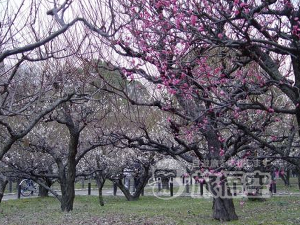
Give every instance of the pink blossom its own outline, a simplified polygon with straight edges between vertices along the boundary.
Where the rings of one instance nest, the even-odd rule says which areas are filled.
[[[195,15],[191,15],[190,19],[192,27],[193,26],[195,26],[197,20],[197,16]]]
[[[174,79],[173,81],[173,85],[176,85],[181,82],[180,81],[179,79]]]
[[[176,94],[177,92],[177,91],[173,89],[170,89],[168,90],[170,94]]]
[[[238,160],[237,162],[237,166],[238,168],[242,168],[244,164],[244,161],[242,160]]]
[[[270,113],[274,113],[274,109],[270,107],[269,109],[268,107],[268,112]]]
[[[185,73],[182,73],[180,78],[183,79],[187,76]]]
[[[233,166],[236,164],[236,160],[232,159],[230,161],[230,165]]]
[[[237,112],[234,113],[234,117],[236,120],[239,116],[239,113]]]
[[[277,137],[275,136],[273,136],[271,137],[272,141],[276,141],[277,139]]]
[[[198,31],[201,32],[205,30],[203,26],[202,26],[198,28]]]
[[[240,2],[240,7],[243,7],[241,8],[246,7],[248,6],[246,3],[242,2],[241,4]]]
[[[221,177],[223,176],[223,173],[222,172],[218,172],[217,174],[216,172],[216,176]]]
[[[224,142],[226,140],[220,136],[219,135],[218,139],[220,142]],[[224,151],[222,148],[221,151]]]
[[[175,21],[176,27],[178,30],[180,28],[181,22],[181,18],[179,17],[177,17]]]

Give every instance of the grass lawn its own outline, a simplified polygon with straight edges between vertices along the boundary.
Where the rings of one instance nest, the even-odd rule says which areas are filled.
[[[105,197],[106,205],[103,207],[99,206],[97,197],[93,196],[77,196],[75,200],[74,210],[70,213],[64,213],[60,212],[60,206],[58,201],[52,197],[44,198],[35,198],[5,201],[0,204],[0,224],[12,225],[43,224],[112,224],[140,224],[144,225],[157,224],[219,224],[221,223],[211,219],[212,209],[212,201],[209,199],[193,199],[189,197],[179,197],[168,201],[155,198],[156,197],[143,197],[138,201],[132,202],[128,202],[122,197]],[[246,201],[242,207],[239,200],[235,200],[236,210],[240,218],[240,221],[228,222],[222,224],[268,224],[272,225],[277,224],[300,224],[300,197],[295,196],[291,197],[273,197],[264,202]]]

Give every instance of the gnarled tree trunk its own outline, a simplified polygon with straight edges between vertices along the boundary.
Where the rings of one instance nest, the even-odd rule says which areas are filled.
[[[67,166],[60,164],[59,169],[59,177],[62,195],[61,196],[61,210],[65,212],[68,212],[73,210],[73,205],[75,197],[75,183],[76,171],[75,154],[74,156],[70,156],[70,152],[69,151],[69,156],[67,164]],[[74,159],[70,159],[70,157],[74,157]]]
[[[73,205],[75,197],[75,189],[76,167],[76,157],[78,150],[77,151],[79,140],[80,132],[77,126],[75,126],[73,122],[70,118],[67,124],[67,125],[70,135],[68,150],[68,153],[67,164],[65,165],[60,164],[59,172],[60,176],[61,192],[62,192],[61,203],[61,210],[67,212],[72,211],[73,209]]]
[[[116,180],[118,181],[114,180],[113,182],[116,182],[117,185],[123,193],[128,201],[133,201],[138,200],[143,191],[143,190],[151,176],[150,173],[150,165],[146,165],[145,167],[144,165],[144,170],[143,174],[139,177],[139,181],[138,184],[135,189],[135,191],[132,195],[130,192],[124,185],[122,182],[122,179]]]
[[[123,185],[125,184],[123,184],[121,179],[120,179],[116,181],[115,180],[112,182],[116,182],[117,185],[123,193],[128,201],[133,201],[138,200],[140,195],[135,193],[138,193],[136,192],[133,194],[131,194],[129,190]]]
[[[41,185],[39,185],[39,192],[38,196],[43,197],[48,197],[49,195],[49,189],[46,188]],[[53,183],[51,179],[46,178],[44,184],[48,187],[50,188],[51,187]]]
[[[49,195],[49,191],[45,188],[44,187],[39,185],[38,194],[39,197],[48,197]]]
[[[75,197],[75,178],[73,181],[73,179],[69,177],[62,181],[61,182],[61,190],[62,194],[61,199],[61,210],[64,212],[68,212],[73,210],[73,205]]]
[[[210,181],[209,184],[209,189],[210,189],[214,199],[213,202],[213,218],[217,220],[224,221],[229,221],[239,219],[235,211],[233,200],[231,197],[232,195],[228,186],[227,185],[227,178],[223,175],[220,180]],[[206,131],[205,135],[208,143],[208,148],[211,150],[209,155],[211,159],[219,160],[221,156],[220,155],[221,144],[218,140],[218,137],[215,131],[211,129]]]
[[[229,198],[222,198],[218,197],[213,199],[213,218],[222,221],[226,221],[237,220],[238,218],[238,217],[235,212],[235,208],[233,203],[233,199]]]

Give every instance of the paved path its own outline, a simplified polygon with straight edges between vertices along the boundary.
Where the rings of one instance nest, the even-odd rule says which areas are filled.
[[[3,201],[17,199],[17,195],[16,193],[12,193],[10,194],[5,194],[2,200]],[[88,190],[86,189],[77,189],[79,190],[75,190],[75,195],[88,195]],[[113,194],[113,190],[107,189],[103,189],[102,191],[104,196],[112,196]],[[98,190],[91,189],[91,195],[98,196]],[[21,199],[28,198],[37,197],[37,193],[33,193],[35,194],[33,196],[25,197],[21,196]],[[117,196],[124,196],[120,190],[117,191]],[[57,191],[58,194],[60,194],[60,191]]]
[[[272,195],[274,196],[300,196],[300,192],[284,192],[280,191],[275,194]],[[4,195],[3,200],[2,198],[3,201],[17,199],[17,194],[13,193],[12,194],[8,194]],[[86,189],[77,189],[79,190],[75,190],[75,194],[78,195],[88,195],[88,190]],[[113,194],[113,190],[111,189],[103,189],[103,196],[112,196]],[[179,196],[184,196],[200,197],[200,195],[194,195],[192,196],[191,193],[184,193]],[[98,196],[98,190],[94,189],[91,190],[91,195],[96,196]],[[148,196],[152,196],[154,195],[150,190],[151,187],[146,188],[150,191],[147,192],[146,190],[145,195]],[[25,197],[21,196],[21,199],[28,198],[37,197],[37,193],[36,192],[33,196]],[[117,194],[117,196],[124,196],[122,192],[118,189]],[[156,192],[156,195],[160,196],[164,195],[166,197],[169,195],[167,194],[157,194]],[[60,191],[58,191],[58,194],[60,194]],[[176,195],[176,193],[173,194]],[[210,196],[205,196],[208,197]]]
[[[195,187],[190,187],[190,192],[194,193],[193,194],[189,193],[185,193],[185,187],[182,186],[182,182],[181,178],[175,178],[173,183],[174,187],[177,187],[177,188],[174,189],[174,196],[186,196],[197,197],[195,198],[201,197],[199,194],[199,186]],[[145,188],[145,195],[148,196],[163,196],[168,197],[170,192],[166,191],[162,191],[158,193],[157,192],[153,192],[153,188],[157,190],[157,184],[152,184],[152,186],[148,184]],[[277,190],[279,191],[275,194],[272,195],[275,196],[300,196],[300,191],[298,192],[289,192]],[[103,196],[113,196],[113,188],[105,188],[102,190]],[[15,193],[11,193],[13,194],[5,194],[2,200],[4,201],[12,199],[17,199],[17,194]],[[84,189],[79,189],[75,190],[75,194],[78,195],[88,195],[88,189],[86,188]],[[98,190],[96,189],[92,189],[91,191],[91,195],[96,196],[98,196]],[[117,196],[124,196],[120,189],[118,189],[117,192]],[[36,192],[33,196],[25,197],[21,196],[21,199],[33,197],[37,197],[37,193]],[[178,190],[180,189],[181,194],[175,192],[176,190],[180,191]],[[178,189],[178,186],[182,187]],[[60,191],[56,191],[59,193],[60,195]],[[205,196],[209,198],[209,195]],[[196,192],[197,191],[196,195],[194,192]]]

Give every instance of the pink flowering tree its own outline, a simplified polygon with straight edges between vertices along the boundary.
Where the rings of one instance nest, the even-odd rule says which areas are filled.
[[[138,140],[127,136],[130,142],[141,146],[146,145],[158,150],[165,149],[167,152],[180,155],[189,151],[201,160],[206,159],[220,160],[244,151],[246,156],[253,154],[254,148],[267,149],[283,156],[285,147],[293,153],[298,139],[300,114],[299,107],[300,68],[299,59],[299,6],[292,1],[284,0],[255,1],[225,0],[184,1],[144,0],[129,1],[119,0],[114,6],[110,0],[106,2],[107,14],[96,14],[96,3],[82,5],[81,13],[83,25],[90,30],[89,49],[86,53],[97,52],[108,62],[108,69],[116,70],[129,79],[141,78],[155,87],[157,96],[143,101],[131,98],[124,92],[114,88],[114,92],[126,97],[132,104],[158,107],[163,111],[174,115],[177,119],[171,118],[168,122],[174,139],[170,145],[152,140],[147,133]],[[237,219],[232,199],[218,197],[214,192],[213,218],[220,220],[232,220]],[[57,17],[57,22],[63,25],[67,23],[62,19],[64,11],[62,7],[56,7],[50,12]],[[191,142],[193,138],[202,139],[204,152]],[[283,127],[283,134],[274,129],[279,125]],[[111,55],[102,52],[104,46],[111,51]],[[298,121],[296,126],[291,122],[294,118]],[[119,56],[118,60],[112,59],[115,54]],[[295,160],[288,159],[293,162],[299,166]],[[179,145],[174,149],[174,143]]]

